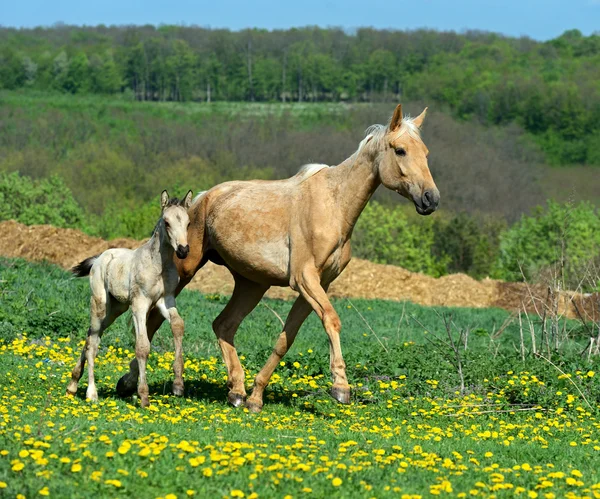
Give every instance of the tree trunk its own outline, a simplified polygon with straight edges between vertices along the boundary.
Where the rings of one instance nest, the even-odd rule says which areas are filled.
[[[211,103],[211,88],[210,81],[208,81],[207,84],[207,103]]]
[[[283,65],[282,70],[282,84],[281,99],[284,104],[286,101],[286,75],[287,55],[287,51],[284,51]]]
[[[251,40],[249,37],[247,47],[247,65],[249,84],[249,95],[250,101],[254,101],[253,83],[252,72],[252,61],[251,57],[252,45]]]

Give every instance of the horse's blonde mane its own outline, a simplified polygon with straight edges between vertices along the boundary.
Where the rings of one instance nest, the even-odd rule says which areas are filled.
[[[388,126],[379,124],[375,124],[368,127],[365,132],[365,138],[360,143],[356,153],[359,153],[367,143],[371,142],[375,145],[379,145],[379,143],[388,132]],[[419,127],[414,123],[414,119],[409,117],[403,117],[400,128],[394,132],[394,138],[398,138],[406,133],[408,133],[413,139],[421,140],[420,131]]]

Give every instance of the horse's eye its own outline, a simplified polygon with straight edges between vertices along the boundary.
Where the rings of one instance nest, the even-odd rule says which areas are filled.
[[[169,222],[165,221],[165,227],[167,228],[171,227],[170,226]]]
[[[406,150],[403,148],[402,147],[395,149],[395,151],[396,155],[401,156],[406,156]]]

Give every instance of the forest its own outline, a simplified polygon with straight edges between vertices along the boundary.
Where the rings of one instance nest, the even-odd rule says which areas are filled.
[[[568,31],[556,39],[540,42],[525,38],[512,38],[485,32],[389,31],[364,28],[351,33],[335,28],[324,29],[313,27],[275,31],[254,29],[235,31],[187,26],[114,26],[78,27],[59,24],[49,28],[22,29],[0,28],[0,89],[30,89],[78,94],[108,94],[130,100],[151,101],[344,102],[369,102],[426,101],[452,113],[455,118],[490,125],[516,123],[543,152],[547,163],[557,165],[585,164],[600,165],[600,35],[583,36],[578,30]]]

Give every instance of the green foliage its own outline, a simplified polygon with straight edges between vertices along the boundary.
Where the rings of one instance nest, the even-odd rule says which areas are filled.
[[[591,204],[583,202],[575,205],[569,203],[561,204],[549,201],[546,209],[538,208],[532,216],[524,216],[500,237],[500,251],[494,275],[501,279],[518,281],[523,279],[521,268],[526,279],[535,279],[540,274],[554,266],[563,267],[568,285],[578,285],[586,266],[600,255],[600,217],[597,210]]]
[[[433,256],[432,251],[434,240],[433,222],[425,218],[411,219],[401,207],[387,208],[373,201],[366,207],[358,221],[353,234],[352,245],[354,255],[379,263],[398,265],[412,271],[425,273],[436,276],[444,274],[446,270],[447,258],[438,259]]]
[[[60,177],[54,176],[42,180],[36,181],[24,176],[20,176],[17,171],[10,174],[0,173],[0,220],[6,220],[13,219],[25,224],[49,224],[59,227],[77,227],[82,222],[83,214],[69,189]]]
[[[359,29],[353,36],[336,29],[307,28],[269,32],[250,30],[235,32],[174,26],[152,27],[62,27],[28,30],[0,29],[0,88],[11,89],[30,88],[76,94],[118,94],[141,101],[297,101],[367,101],[428,100],[448,108],[458,117],[495,125],[517,122],[531,134],[545,152],[548,162],[559,164],[579,163],[598,164],[597,136],[600,131],[600,92],[595,84],[600,60],[600,35],[585,36],[573,29],[548,42],[501,37],[493,34],[472,32],[461,34],[420,30],[412,32]]]
[[[160,216],[160,196],[150,201],[136,206],[112,204],[108,206],[101,216],[91,216],[86,226],[81,228],[88,233],[106,239],[113,239],[121,237],[126,237],[141,240],[150,237],[157,222]]]
[[[463,212],[449,218],[445,217],[440,217],[435,220],[434,227],[434,243],[432,247],[432,253],[439,259],[448,261],[446,268],[448,273],[462,272],[477,278],[481,278],[490,275],[498,255],[499,237],[506,228],[506,221],[486,216],[483,220]]]

